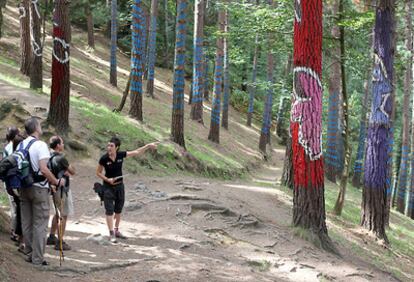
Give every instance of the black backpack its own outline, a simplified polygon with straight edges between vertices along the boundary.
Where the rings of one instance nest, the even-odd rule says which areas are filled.
[[[10,155],[0,161],[0,180],[4,181],[6,185],[7,192],[13,196],[13,189],[29,188],[35,183],[44,181],[45,177],[38,174],[40,171],[34,172],[31,165],[29,150],[32,145],[38,140],[33,138],[25,148],[23,146],[23,142],[20,143],[16,151]]]

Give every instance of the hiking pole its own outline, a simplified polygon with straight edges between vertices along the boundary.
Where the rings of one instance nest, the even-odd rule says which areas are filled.
[[[60,222],[62,218],[56,202],[55,195],[56,192],[55,191],[54,193],[52,188],[53,205],[54,203],[56,218],[58,228],[59,246],[59,256],[60,266],[62,266],[62,259],[64,259],[63,249],[62,246],[60,238],[61,238],[61,231],[60,227],[62,227],[62,225],[58,223]]]
[[[63,244],[63,218],[61,215],[61,211],[59,214],[60,221],[59,230],[59,242],[60,260],[60,267],[62,264],[62,259],[64,262]],[[64,202],[63,193],[64,192],[62,186],[61,188],[61,208],[62,210],[64,206]]]

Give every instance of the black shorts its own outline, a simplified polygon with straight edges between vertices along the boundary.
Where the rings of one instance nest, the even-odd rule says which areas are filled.
[[[106,214],[107,215],[113,215],[114,213],[119,214],[121,213],[124,205],[125,199],[125,193],[124,184],[122,183],[114,186],[104,185],[104,203]]]

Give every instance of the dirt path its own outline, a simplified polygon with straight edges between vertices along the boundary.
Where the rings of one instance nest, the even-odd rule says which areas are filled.
[[[45,270],[38,270],[28,265],[19,257],[14,257],[4,262],[12,281],[51,281],[57,279],[61,281],[318,281],[322,280],[349,281],[395,281],[392,277],[355,257],[348,256],[346,250],[341,250],[344,258],[338,258],[316,248],[309,243],[297,238],[289,226],[291,215],[291,200],[288,194],[276,189],[262,187],[257,184],[266,181],[276,181],[280,173],[280,160],[284,153],[275,149],[273,163],[257,171],[245,181],[214,181],[207,179],[192,179],[187,177],[163,178],[154,178],[131,176],[126,180],[127,193],[124,220],[121,225],[123,232],[130,238],[117,244],[108,244],[103,209],[91,188],[95,180],[94,173],[95,165],[93,161],[83,161],[78,166],[79,175],[73,179],[72,183],[76,212],[68,225],[67,242],[73,247],[72,251],[65,252],[65,261],[60,268],[58,253],[48,247],[46,257],[52,264]],[[7,241],[7,249],[13,249]]]

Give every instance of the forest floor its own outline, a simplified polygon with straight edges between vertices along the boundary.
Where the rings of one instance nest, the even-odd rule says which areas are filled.
[[[161,140],[169,146],[173,146],[168,142],[172,75],[170,71],[157,69],[156,99],[144,98],[144,110],[145,124],[139,124],[126,116],[113,114],[111,110],[118,104],[127,78],[129,61],[127,56],[119,55],[120,88],[108,86],[108,41],[98,34],[96,51],[90,53],[85,46],[86,34],[77,29],[73,36],[71,68],[72,80],[71,121],[71,138],[85,144],[87,151],[79,152],[69,148],[69,159],[75,163],[78,173],[71,181],[74,196],[75,214],[69,221],[66,240],[74,249],[65,253],[65,261],[59,267],[59,253],[48,246],[46,257],[51,266],[41,269],[28,265],[5,234],[0,234],[0,281],[159,281],[412,281],[414,277],[414,223],[393,211],[391,215],[391,229],[387,231],[391,241],[391,249],[385,249],[358,226],[361,193],[353,187],[349,187],[343,217],[336,217],[331,212],[338,190],[337,185],[326,183],[327,222],[330,235],[341,254],[341,258],[323,251],[307,240],[307,231],[291,227],[292,193],[278,184],[283,164],[284,148],[275,145],[269,150],[270,160],[264,164],[257,150],[259,131],[257,127],[246,128],[244,117],[232,110],[230,114],[230,132],[222,131],[220,147],[206,141],[209,123],[207,105],[204,126],[186,120],[187,145],[190,152],[209,168],[205,171],[187,172],[181,167],[173,167],[180,157],[166,158],[166,152],[139,160],[126,160],[126,205],[121,229],[129,238],[116,244],[108,244],[103,208],[92,188],[97,160],[108,136],[119,131],[126,139],[124,147],[129,149],[148,141]],[[0,40],[0,99],[19,105],[3,117],[0,112],[0,133],[4,134],[4,126],[11,124],[20,124],[28,115],[36,115],[44,119],[50,96],[33,92],[27,89],[27,79],[18,72],[18,18],[15,9],[8,6],[6,10],[6,23],[5,38]],[[47,91],[50,84],[50,48],[46,48],[44,77]],[[0,208],[7,209],[4,191],[0,191]],[[50,45],[49,35],[45,41]],[[51,134],[46,128],[46,135]]]

